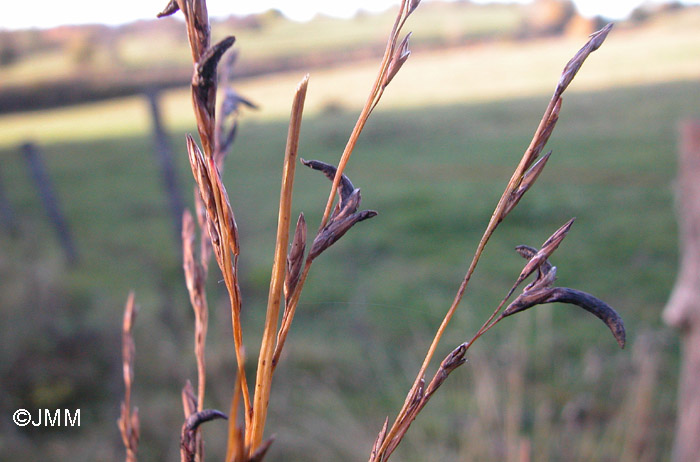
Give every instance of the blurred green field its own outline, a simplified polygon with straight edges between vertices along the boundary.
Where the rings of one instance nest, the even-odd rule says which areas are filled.
[[[589,59],[564,101],[560,122],[549,146],[555,152],[540,180],[494,236],[438,357],[473,333],[514,280],[523,262],[512,250],[518,243],[536,246],[573,215],[578,221],[552,260],[558,266],[559,284],[593,293],[617,308],[628,326],[628,349],[620,351],[604,325],[585,313],[564,306],[541,307],[506,322],[479,341],[467,365],[453,375],[414,424],[397,456],[397,461],[504,460],[503,447],[513,440],[507,418],[520,411],[518,435],[530,437],[534,460],[619,460],[639,405],[635,399],[645,362],[654,360],[653,397],[645,425],[648,454],[669,458],[673,424],[678,363],[678,340],[661,325],[660,314],[676,275],[677,249],[673,199],[678,121],[700,113],[700,34],[690,22],[658,23],[641,30],[614,30],[605,46]],[[363,194],[363,208],[376,209],[380,216],[360,224],[314,264],[275,384],[268,429],[277,435],[270,460],[362,460],[386,415],[395,415],[435,329],[452,298],[488,218],[540,118],[564,64],[584,40],[495,44],[411,57],[369,123],[346,172]],[[0,409],[4,416],[21,407],[81,407],[84,421],[80,429],[28,431],[0,423],[0,452],[31,459],[115,460],[123,453],[114,423],[122,393],[119,336],[121,312],[128,290],[134,288],[141,308],[136,326],[136,402],[142,418],[142,461],[177,457],[181,417],[179,389],[195,372],[192,350],[192,319],[151,140],[145,102],[135,98],[58,110],[0,117],[0,177],[20,223],[19,235],[0,238],[0,298],[2,302],[0,381],[6,386]],[[224,175],[242,238],[241,272],[248,357],[255,357],[268,287],[288,108],[297,75],[283,75],[240,84],[240,91],[263,106],[260,114],[246,113]],[[363,63],[312,74],[300,149],[301,157],[337,162],[377,64]],[[78,267],[66,267],[16,146],[28,137],[39,141],[83,260]],[[213,270],[208,284],[211,297],[208,406],[227,410],[234,368],[224,293]],[[166,96],[164,108],[185,192],[190,184],[183,134],[194,131],[186,94],[175,92]],[[329,182],[318,173],[299,168],[293,206],[314,230],[327,197]],[[222,451],[224,425],[213,424],[204,432],[211,461]]]

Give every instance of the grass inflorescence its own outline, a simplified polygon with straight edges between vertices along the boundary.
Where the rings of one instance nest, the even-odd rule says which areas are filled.
[[[361,192],[344,172],[371,115],[394,78],[410,57],[409,36],[401,32],[421,0],[403,0],[390,33],[375,81],[336,166],[319,160],[303,160],[298,156],[302,117],[309,81],[308,75],[298,84],[293,100],[283,164],[276,237],[266,310],[254,382],[248,379],[242,310],[243,303],[238,262],[241,249],[238,227],[230,200],[221,176],[225,159],[236,133],[235,110],[229,109],[247,101],[232,91],[217,111],[218,65],[236,39],[227,37],[212,45],[205,0],[171,0],[159,16],[168,16],[181,11],[184,15],[194,68],[191,91],[199,141],[188,134],[186,141],[189,162],[195,182],[195,205],[200,242],[197,259],[195,220],[189,210],[183,213],[183,250],[186,284],[195,316],[195,351],[198,378],[196,391],[188,380],[182,392],[185,419],[181,430],[180,453],[183,461],[204,460],[204,445],[199,425],[217,419],[228,419],[226,461],[262,461],[275,440],[264,436],[274,375],[282,355],[304,287],[314,262],[358,223],[376,216],[375,210],[358,210],[361,202]],[[548,261],[572,229],[573,218],[556,230],[538,249],[521,245],[515,249],[527,262],[501,301],[473,335],[452,349],[440,362],[431,379],[425,377],[448,326],[467,291],[473,274],[491,237],[540,177],[552,155],[552,151],[541,155],[555,128],[562,108],[562,96],[589,55],[601,46],[613,26],[609,25],[594,34],[567,64],[531,141],[510,179],[488,222],[465,275],[430,345],[402,407],[391,425],[388,417],[370,450],[369,462],[387,461],[403,440],[412,423],[453,371],[465,364],[467,352],[478,339],[505,318],[543,304],[557,302],[578,306],[600,318],[610,329],[621,348],[625,346],[625,330],[621,317],[605,302],[581,290],[554,286],[557,269]],[[228,414],[204,407],[207,369],[205,359],[208,313],[205,282],[212,253],[218,265],[228,294],[237,373]],[[316,235],[307,247],[307,224],[304,214],[300,214],[290,242],[292,197],[296,167],[298,161],[323,173],[332,183]],[[125,314],[124,354],[126,395],[120,422],[128,460],[134,460],[138,435],[138,420],[128,415],[132,380],[133,346],[129,331],[134,317]],[[511,303],[507,303],[519,288],[534,273],[535,277]],[[221,122],[232,113],[235,121],[228,127]],[[127,304],[127,314],[133,303],[133,294]]]

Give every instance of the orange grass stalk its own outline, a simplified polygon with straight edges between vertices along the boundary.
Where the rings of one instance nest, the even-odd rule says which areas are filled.
[[[411,34],[407,35],[397,49],[397,42],[402,29],[411,13],[417,8],[421,0],[402,0],[380,66],[379,72],[373,85],[367,100],[355,125],[340,159],[321,223],[319,230],[326,225],[330,215],[334,198],[344,170],[362,131],[372,111],[377,105],[387,86],[407,59],[410,54],[408,47],[408,38]]]
[[[125,387],[125,392],[124,399],[121,404],[121,411],[120,416],[117,422],[126,451],[126,462],[136,462],[136,457],[140,435],[140,425],[138,412],[138,408],[131,408],[131,393],[134,376],[134,352],[135,348],[132,331],[137,311],[134,302],[134,292],[132,291],[128,296],[124,311],[122,330],[122,348],[123,376]]]
[[[201,263],[195,259],[194,251],[195,237],[194,221],[189,210],[184,210],[183,215],[182,233],[183,249],[183,262],[186,284],[195,316],[195,345],[194,349],[197,363],[198,375],[197,402],[196,411],[203,411],[206,380],[206,372],[205,351],[208,323],[208,305],[204,289],[205,273]]]
[[[406,61],[410,54],[408,46],[409,33],[397,47],[398,39],[402,29],[411,13],[418,7],[420,0],[402,0],[401,4],[386,46],[377,76],[364,106],[352,131],[339,161],[319,229],[319,235],[329,221],[335,197],[343,176],[343,172],[365,125],[388,85]],[[304,261],[303,269],[294,276],[294,283],[289,286],[291,290],[285,293],[286,304],[282,322],[277,337],[277,344],[273,357],[272,368],[276,366],[283,349],[296,309],[302,290],[309,273],[314,257],[310,253]],[[299,222],[304,222],[302,217]]]
[[[268,297],[267,311],[258,364],[253,407],[253,416],[250,429],[249,446],[252,454],[262,443],[273,373],[273,358],[277,334],[277,328],[286,272],[286,262],[290,223],[293,186],[296,163],[298,156],[298,148],[304,104],[308,85],[308,75],[306,75],[298,85],[293,102],[285,152],[278,218],[278,224],[273,266]]]
[[[224,53],[232,46],[235,39],[230,36],[211,46],[209,20],[205,0],[170,0],[167,6],[158,16],[162,17],[172,15],[179,10],[183,11],[194,65],[194,71],[191,83],[193,107],[202,146],[201,151],[192,137],[188,136],[187,145],[191,167],[207,214],[207,227],[218,265],[221,269],[230,299],[234,345],[238,368],[238,374],[242,384],[242,390],[245,413],[246,427],[249,427],[252,409],[245,371],[241,321],[240,316],[241,303],[237,264],[238,252],[238,240],[236,223],[226,191],[221,180],[219,169],[214,158],[217,145],[216,113],[217,66]]]
[[[550,154],[535,162],[549,138],[558,119],[562,101],[561,96],[571,82],[585,60],[591,53],[599,48],[612,28],[613,24],[609,24],[591,36],[589,40],[566,65],[553,95],[535,132],[530,144],[521,159],[506,187],[492,215],[479,243],[466,273],[458,289],[454,299],[436,333],[402,408],[395,419],[394,423],[384,437],[384,441],[374,457],[369,461],[382,461],[387,459],[405,433],[407,427],[417,414],[415,401],[419,395],[422,401],[425,374],[443,335],[466,291],[468,284],[486,245],[498,226],[515,206],[537,178]],[[505,299],[479,330],[471,341],[463,344],[467,347],[492,326],[491,322],[505,303]]]

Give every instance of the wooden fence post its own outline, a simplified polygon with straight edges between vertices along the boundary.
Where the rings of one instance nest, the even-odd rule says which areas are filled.
[[[673,456],[674,462],[696,462],[700,460],[700,120],[686,120],[680,124],[680,152],[677,185],[677,206],[679,223],[680,269],[673,291],[663,313],[663,317],[666,323],[678,329],[682,337],[682,360],[678,399],[678,411]]]
[[[55,231],[56,231],[61,245],[66,255],[69,264],[75,264],[78,260],[78,255],[69,228],[68,223],[63,214],[59,205],[59,201],[45,167],[38,148],[35,144],[28,142],[20,147],[28,164],[30,172],[39,192],[42,202]]]
[[[168,198],[169,207],[172,216],[174,232],[178,243],[178,249],[181,236],[182,214],[184,208],[184,203],[179,186],[177,171],[175,164],[171,147],[168,140],[166,131],[163,125],[160,109],[159,100],[159,92],[153,88],[145,93],[148,100],[151,115],[156,157]]]
[[[8,198],[7,198],[2,180],[2,176],[0,174],[0,223],[6,228],[10,235],[16,235],[18,230],[13,210]]]

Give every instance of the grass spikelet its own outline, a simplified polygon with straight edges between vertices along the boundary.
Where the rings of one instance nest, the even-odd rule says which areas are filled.
[[[128,297],[125,305],[122,328],[122,353],[123,377],[125,388],[124,400],[122,402],[120,408],[120,416],[118,420],[118,426],[126,452],[126,462],[136,462],[137,458],[138,445],[140,436],[140,423],[138,413],[138,408],[131,408],[131,395],[134,376],[134,362],[135,346],[132,332],[137,312],[134,300],[135,296],[132,291]]]

